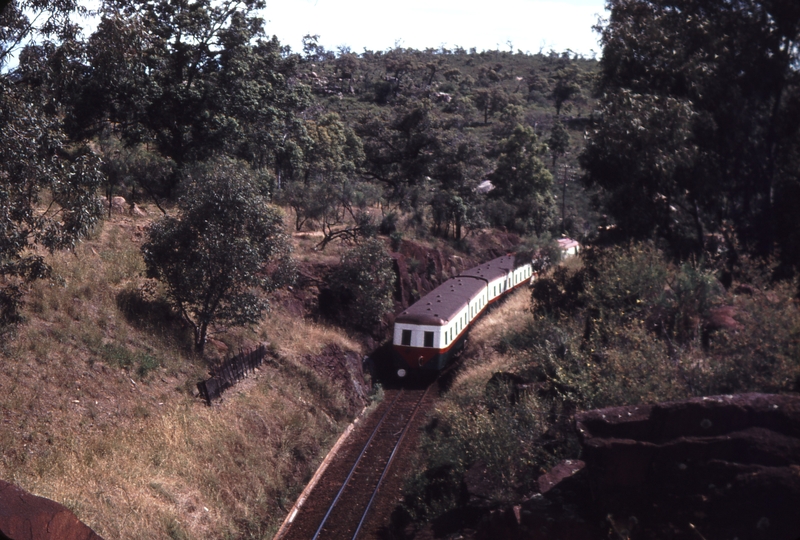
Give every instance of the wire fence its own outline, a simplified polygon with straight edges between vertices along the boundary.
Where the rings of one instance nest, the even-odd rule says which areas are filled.
[[[219,363],[210,370],[211,378],[198,382],[197,387],[200,394],[210,406],[213,400],[220,399],[224,391],[253,373],[263,363],[267,353],[267,347],[264,343],[255,349],[241,352],[237,355]]]

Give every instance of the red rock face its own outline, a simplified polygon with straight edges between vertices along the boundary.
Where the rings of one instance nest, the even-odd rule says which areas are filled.
[[[704,539],[800,540],[800,395],[745,394],[697,398],[686,401],[602,409],[576,415],[576,424],[582,443],[581,461],[563,462],[539,479],[541,492],[522,504],[519,510],[506,509],[487,521],[477,538],[498,538],[495,533],[502,530],[502,538],[596,540],[612,538],[690,540]]]
[[[762,538],[796,540],[800,534],[800,435],[800,397],[787,395],[742,394],[729,396],[715,396],[645,406],[609,408],[580,414],[576,419],[583,446],[582,456],[586,463],[588,485],[610,514],[620,517],[637,516],[637,527],[677,538],[684,534],[688,538],[697,531],[710,538]]]
[[[103,539],[84,524],[67,508],[51,500],[33,495],[12,484],[0,480],[0,537],[12,540],[101,540]]]

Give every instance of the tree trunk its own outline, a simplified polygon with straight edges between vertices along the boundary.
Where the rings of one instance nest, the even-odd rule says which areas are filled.
[[[195,336],[195,350],[198,354],[202,355],[204,351],[205,344],[206,344],[208,324],[206,323],[202,323],[198,326],[195,326],[194,332]]]

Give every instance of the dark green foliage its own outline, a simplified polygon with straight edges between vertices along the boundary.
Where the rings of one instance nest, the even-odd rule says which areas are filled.
[[[560,120],[556,119],[553,124],[550,136],[547,141],[548,147],[552,156],[552,165],[554,172],[556,169],[556,165],[557,159],[565,154],[569,149],[569,145],[570,141],[568,132]]]
[[[342,254],[340,265],[334,269],[329,277],[330,288],[339,306],[340,314],[353,326],[373,332],[382,327],[383,319],[393,308],[392,296],[394,291],[396,277],[393,268],[392,260],[387,251],[384,242],[378,239],[367,239],[361,244]]]
[[[169,297],[193,330],[195,347],[199,352],[203,351],[210,324],[239,325],[257,322],[268,304],[262,293],[271,291],[291,282],[294,274],[288,239],[284,232],[283,218],[278,210],[268,205],[265,195],[258,190],[246,165],[226,160],[217,161],[195,169],[186,180],[179,203],[180,213],[179,217],[166,217],[152,225],[142,249],[149,277],[157,278],[166,285]]]
[[[359,174],[364,157],[361,141],[351,128],[344,125],[336,113],[329,113],[314,121],[305,121],[304,129],[307,135],[306,146],[302,151],[302,158],[295,166],[292,180],[284,178],[284,187],[275,195],[278,201],[291,207],[295,213],[295,226],[298,231],[307,223],[312,223],[322,229],[324,237],[319,246],[324,247],[335,239],[353,239],[374,234],[373,227],[365,210],[380,197],[379,189],[361,180]]]
[[[28,283],[49,276],[50,268],[35,250],[39,247],[52,251],[72,248],[97,222],[102,210],[94,193],[102,181],[100,158],[86,147],[68,145],[63,132],[60,94],[65,85],[63,78],[74,74],[65,66],[71,57],[77,30],[68,20],[75,11],[85,12],[70,1],[53,0],[40,2],[15,1],[5,5],[0,15],[0,329],[21,321],[20,309]],[[8,64],[16,55],[20,63],[14,72],[8,71]]]
[[[414,474],[404,488],[406,495],[401,506],[392,517],[392,526],[401,530],[409,521],[418,522],[429,521],[451,510],[464,506],[469,498],[463,479],[464,470],[457,470],[452,463],[445,463],[437,466],[431,466]]]
[[[479,89],[474,95],[474,105],[483,113],[484,119],[484,124],[488,124],[489,116],[501,111],[509,104],[510,98],[508,94],[500,88],[495,87],[490,89],[486,88]]]
[[[100,216],[101,207],[95,193],[102,181],[99,157],[87,148],[72,149],[66,145],[58,117],[38,107],[46,98],[41,89],[29,87],[25,82],[12,84],[6,76],[0,76],[0,327],[20,322],[19,308],[26,283],[49,276],[50,270],[42,256],[30,250],[35,245],[51,251],[73,248],[78,240],[92,228]]]
[[[757,289],[748,295],[738,297],[726,292],[710,270],[702,264],[683,263],[679,268],[668,265],[662,253],[648,245],[635,244],[589,254],[585,267],[577,271],[557,269],[551,276],[537,281],[533,293],[534,312],[539,317],[528,332],[509,337],[509,350],[525,350],[539,347],[540,340],[553,344],[548,328],[557,328],[570,354],[561,359],[570,359],[582,381],[572,383],[593,406],[633,403],[638,399],[666,399],[679,396],[750,391],[790,391],[800,371],[800,353],[794,340],[800,329],[800,315],[789,299],[790,284],[773,285],[774,291],[766,293]],[[561,367],[569,365],[559,360]]]
[[[364,141],[364,149],[366,156],[366,174],[387,186],[390,198],[399,201],[407,199],[409,192],[424,185],[433,165],[435,157],[442,145],[437,135],[441,121],[437,117],[430,102],[426,101],[410,107],[398,109],[392,118],[380,115],[367,119],[357,127],[357,131]]]
[[[578,74],[573,65],[557,72],[555,79],[555,85],[552,90],[551,96],[554,102],[556,110],[556,116],[560,115],[562,108],[567,101],[580,94],[581,88],[578,82]]]
[[[129,203],[136,203],[140,197],[149,196],[161,209],[159,197],[162,188],[169,183],[176,166],[174,161],[162,157],[159,153],[148,151],[144,146],[126,147],[120,147],[119,143],[113,139],[108,139],[101,142],[101,149],[105,157],[102,167],[105,177],[105,196],[107,201],[111,201],[113,196],[123,192]],[[110,217],[112,209],[109,204],[108,211]]]
[[[384,215],[379,226],[379,233],[388,236],[392,236],[396,233],[398,233],[397,229],[397,225],[399,217],[397,213],[392,211]],[[399,235],[402,237],[402,234]]]
[[[770,282],[754,272],[748,276],[753,285],[747,294],[736,295],[721,288],[711,271],[702,264],[669,265],[663,253],[647,243],[590,252],[580,268],[570,264],[537,281],[533,293],[533,314],[522,328],[505,333],[497,347],[503,358],[492,357],[491,362],[507,371],[485,375],[485,356],[467,360],[457,383],[441,400],[422,440],[426,464],[407,484],[403,512],[408,519],[424,521],[465,510],[467,501],[459,496],[464,477],[476,471],[492,487],[483,494],[490,503],[513,506],[538,488],[537,476],[563,459],[578,459],[580,448],[573,425],[576,411],[612,406],[682,399],[693,396],[745,392],[796,392],[800,386],[800,310],[790,298],[791,285],[783,283],[760,289]],[[715,317],[722,313],[733,314],[723,327]],[[441,489],[441,477],[448,478],[450,490]]]
[[[214,4],[206,0],[199,1],[118,3],[111,1],[104,3],[100,25],[87,43],[86,52],[89,68],[78,83],[70,119],[74,136],[90,135],[109,128],[120,135],[127,144],[153,144],[164,157],[174,160],[178,167],[221,153],[242,157],[257,168],[272,167],[279,176],[291,170],[291,157],[296,137],[302,137],[302,127],[293,113],[306,106],[308,97],[305,87],[288,83],[299,58],[284,55],[277,40],[267,40],[263,32],[263,21],[254,14],[265,5],[257,0]],[[162,191],[169,194],[177,181],[177,175],[172,175]]]
[[[580,312],[584,320],[584,340],[593,347],[607,343],[617,335],[623,335],[629,325],[646,327],[669,341],[684,344],[700,336],[700,330],[711,309],[719,304],[723,290],[715,276],[701,265],[685,263],[678,269],[669,268],[662,253],[649,244],[633,244],[629,246],[605,250],[591,250],[584,254],[586,266],[578,271],[571,271],[564,267],[557,267],[551,275],[534,283],[532,297],[535,313],[557,318],[571,317]]]
[[[667,240],[675,254],[700,253],[710,234],[737,235],[743,249],[765,255],[780,250],[786,264],[796,264],[799,220],[793,219],[795,205],[782,203],[797,190],[798,174],[797,145],[800,122],[800,74],[797,68],[800,57],[800,4],[792,0],[762,1],[612,0],[609,23],[602,29],[603,55],[600,81],[601,105],[582,160],[588,184],[606,190],[606,205],[623,236],[640,238],[657,235]]]
[[[538,236],[548,230],[553,223],[554,213],[554,203],[551,192],[552,176],[541,160],[546,148],[540,145],[534,132],[531,128],[518,125],[510,136],[499,143],[500,156],[497,161],[497,165],[490,178],[496,188],[490,193],[492,198],[500,200],[515,207],[512,221],[498,224],[523,232],[535,232]]]

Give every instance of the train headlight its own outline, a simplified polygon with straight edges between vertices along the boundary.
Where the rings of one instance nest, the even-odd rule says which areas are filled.
[[[406,370],[404,369],[399,369],[397,372],[398,377],[402,378],[406,376]]]

